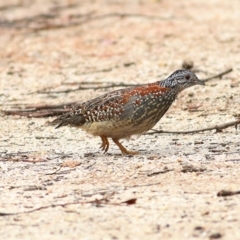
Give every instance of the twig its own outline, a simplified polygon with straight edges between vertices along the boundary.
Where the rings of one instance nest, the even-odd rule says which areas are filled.
[[[161,184],[163,182],[159,181],[161,182],[150,183],[148,184],[134,185],[130,186],[132,185],[128,186],[125,186],[126,189],[130,188],[134,188],[145,187],[157,185]]]
[[[186,165],[182,166],[182,168],[181,172],[185,173],[192,172],[203,172],[207,170],[207,168],[195,166],[191,164],[190,165]]]
[[[225,75],[233,71],[233,69],[231,68],[226,70],[225,71],[213,76],[202,80],[202,81],[206,82],[216,78],[220,78]]]
[[[148,177],[154,176],[159,174],[163,174],[174,170],[175,169],[163,169],[165,170],[158,171],[151,173],[147,174]]]
[[[140,18],[150,20],[166,20],[170,18],[163,18],[163,17],[147,15],[131,13],[111,13],[100,15],[91,15],[95,12],[86,13],[88,14],[74,15],[70,15],[71,19],[76,19],[80,17],[81,19],[77,21],[72,21],[67,24],[57,24],[52,21],[53,22],[46,21],[42,23],[43,20],[48,19],[52,19],[56,21],[57,18],[59,18],[59,14],[53,13],[55,11],[45,14],[41,14],[31,17],[21,19],[12,21],[4,21],[0,22],[0,26],[9,28],[11,27],[17,29],[26,29],[27,27],[34,32],[38,32],[40,31],[58,29],[71,27],[78,26],[89,23],[90,22],[96,21],[108,18]],[[28,26],[33,22],[39,22],[40,26],[34,27]]]
[[[59,204],[53,204],[45,206],[44,206],[27,211],[12,213],[8,213],[0,212],[0,216],[14,215],[25,214],[26,214],[42,210],[50,208],[61,207],[65,207],[70,205],[83,204],[88,204],[105,205],[119,206],[130,205],[135,204],[137,199],[135,198],[130,199],[126,201],[124,201],[117,203],[110,203],[108,199],[104,198],[100,199],[96,199],[91,201],[82,201],[70,202]]]
[[[146,134],[144,135],[149,135],[163,133],[178,134],[182,134],[195,133],[207,131],[216,130],[216,132],[221,132],[222,130],[232,126],[238,126],[236,125],[240,124],[240,119],[238,119],[236,120],[219,125],[216,125],[211,127],[195,130],[179,131],[171,131],[157,130],[153,129],[151,130],[155,132],[144,133]]]
[[[240,159],[228,159],[230,160],[225,160],[225,162],[239,162],[240,160]],[[240,153],[238,152],[237,152],[238,154]]]
[[[92,90],[105,89],[117,87],[126,87],[139,86],[136,84],[129,84],[121,83],[123,82],[118,83],[100,82],[88,82],[84,81],[80,83],[73,82],[75,83],[66,83],[65,85],[81,84],[78,88],[74,89],[68,89],[60,91],[46,91],[46,89],[40,90],[34,92],[28,93],[29,94],[27,95],[36,93],[41,94],[51,94],[66,93],[73,92],[81,90]],[[93,74],[93,73],[108,72],[113,70],[113,69],[121,67],[120,65],[116,65],[116,66],[109,68],[102,69],[79,73],[78,75]],[[108,84],[107,86],[89,87],[82,87],[82,85],[94,85],[103,84]],[[125,62],[127,63],[123,63],[123,67],[128,67],[132,65],[135,65],[135,62]],[[65,83],[61,84],[64,85],[64,84]]]
[[[222,190],[218,192],[217,195],[219,197],[233,196],[234,195],[240,194],[240,191],[236,191],[226,190]]]
[[[33,117],[37,118],[42,117],[57,116],[69,111],[71,108],[76,102],[71,102],[71,103],[56,105],[28,105],[25,109],[3,110],[2,111],[4,114],[9,115],[16,115],[28,117]],[[118,87],[126,87],[139,86],[135,84],[130,84],[118,83],[116,84],[111,84],[107,86],[89,87],[85,87],[79,86],[78,88],[74,89],[69,89],[61,91],[38,91],[34,93],[37,93],[43,94],[58,93],[67,93],[82,90],[95,90],[105,88],[103,89]],[[152,130],[156,133],[173,133],[175,134],[180,133],[178,134],[187,133],[192,133],[211,130],[216,129],[217,125],[215,127],[198,130],[186,131],[177,132],[165,131],[160,131]],[[226,74],[232,71],[232,69],[229,69],[212,77],[204,80],[202,81],[207,81],[211,80],[215,78],[221,77]],[[83,82],[82,84],[86,84],[87,85],[92,84],[87,82]],[[221,126],[217,129],[221,131]],[[224,124],[222,129],[226,128]],[[155,134],[153,133],[146,133],[149,134]],[[236,126],[238,122],[236,124],[232,124]],[[231,124],[233,123],[228,123]]]
[[[90,16],[86,18],[81,21],[71,22],[68,24],[48,24],[44,26],[40,27],[36,27],[30,30],[37,32],[52,29],[58,29],[72,27],[81,25],[86,24],[90,22],[97,21],[102,19],[111,18],[141,18],[151,20],[166,20],[169,18],[158,17],[160,16],[154,16],[139,14],[134,14],[128,13],[130,14],[124,13],[111,13],[102,15],[94,16]]]
[[[107,89],[117,87],[128,87],[139,86],[135,84],[128,84],[120,83],[118,84],[111,84],[107,86],[90,87],[85,87],[79,86],[78,88],[74,89],[68,89],[60,91],[37,91],[38,94],[51,94],[55,93],[53,94],[66,93],[73,92],[81,90],[92,90]]]
[[[68,89],[60,91],[44,91],[40,90],[35,92],[31,92],[30,94],[36,93],[41,94],[56,94],[73,92],[81,90],[92,90],[107,89],[117,87],[129,87],[138,86],[138,84],[130,84],[118,83],[114,83],[106,86],[88,87],[84,87],[80,86],[78,88],[72,89]],[[202,80],[202,81],[206,82],[216,78],[221,78],[222,76],[227,74],[232,71],[232,68],[223,72],[206,79]],[[97,72],[103,72],[110,71],[114,68],[108,68],[110,69],[95,70],[97,71],[89,72],[84,72],[81,74],[85,74]],[[81,85],[99,84],[103,82],[96,82],[92,83],[86,82],[82,82]],[[136,63],[125,63],[124,66],[127,64],[130,64],[131,65]],[[116,68],[119,67],[118,65],[114,67]],[[126,65],[128,66],[130,65]]]
[[[44,174],[46,175],[53,175],[60,171],[62,167],[61,165],[60,167],[53,172],[49,173]]]
[[[53,105],[43,104],[24,104],[25,109],[18,109],[19,112],[30,111],[28,112],[33,111],[31,112],[38,110],[42,110],[51,109],[53,110],[65,108],[66,109],[70,107],[77,102],[69,102],[71,103],[63,104],[57,104]],[[6,106],[23,106],[23,104],[6,104]]]
[[[60,91],[45,91],[49,89],[49,88],[36,91],[28,93],[27,95],[36,94],[34,93],[43,94],[51,94],[66,93],[73,92],[81,90],[92,90],[105,89],[117,87],[126,87],[139,86],[136,84],[126,84],[121,82],[116,84],[107,82],[99,81],[92,82],[82,81],[81,83],[77,82],[63,83],[60,85],[79,85],[79,87],[75,89],[68,89]],[[109,68],[102,69],[90,71],[82,72],[77,75],[93,74],[94,73],[107,72],[111,71],[116,68],[125,67],[130,67],[131,65],[135,65],[135,62],[126,62],[121,65],[117,65],[113,67]],[[82,87],[82,85],[98,85],[101,84],[108,84],[107,86],[89,87]]]
[[[87,71],[79,73],[76,73],[76,75],[82,75],[91,74],[105,72],[109,72],[113,70],[114,69],[122,67],[121,65],[115,65],[115,66],[107,68],[97,70]],[[129,67],[136,64],[134,63],[136,62],[127,62],[122,64],[124,68],[125,67]]]
[[[40,111],[34,112],[36,111],[24,110],[2,110],[2,112],[6,115],[16,115],[25,117],[34,118],[51,117],[60,115],[69,111],[71,109],[67,109],[51,110],[49,111],[47,108],[46,110]]]
[[[41,105],[26,105],[25,109],[20,109],[6,110],[2,110],[2,112],[6,115],[15,115],[27,117],[34,117],[36,118],[53,116],[57,116],[69,111],[70,111],[71,107],[77,102],[72,102],[67,104],[49,105],[45,105],[47,104]]]
[[[6,161],[11,162],[9,161],[16,162],[18,161],[32,163],[41,162],[45,162],[46,160],[46,159],[36,156],[32,156],[28,154],[31,152],[35,152],[33,151],[29,151],[25,152],[9,153],[3,154],[3,156],[0,156],[0,161]]]

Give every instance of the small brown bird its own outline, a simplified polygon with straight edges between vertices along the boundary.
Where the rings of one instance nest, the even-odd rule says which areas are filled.
[[[113,91],[83,103],[76,104],[69,113],[64,114],[52,122],[54,124],[58,124],[56,128],[63,126],[70,125],[78,127],[95,136],[99,136],[102,141],[100,148],[106,153],[109,148],[109,143],[108,138],[112,138],[113,142],[117,145],[123,154],[137,154],[137,152],[127,150],[118,140],[125,138],[128,139],[133,135],[140,135],[145,133],[153,127],[163,116],[181,91],[189,87],[196,85],[205,85],[205,83],[197,78],[195,74],[188,70],[178,70],[173,73],[165,80],[143,85]]]

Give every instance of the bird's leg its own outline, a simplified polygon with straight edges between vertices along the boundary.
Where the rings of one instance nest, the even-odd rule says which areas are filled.
[[[135,155],[139,153],[136,151],[130,151],[128,150],[123,146],[122,145],[119,141],[119,139],[113,138],[112,137],[113,142],[118,146],[121,151],[123,155]]]
[[[104,151],[105,154],[108,150],[109,148],[109,142],[106,136],[100,136],[102,141],[102,143],[100,147],[100,149]]]

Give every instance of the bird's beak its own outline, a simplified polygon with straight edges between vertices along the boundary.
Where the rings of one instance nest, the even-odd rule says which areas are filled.
[[[196,84],[200,85],[204,85],[205,87],[205,82],[201,80],[197,79],[196,78],[196,82],[195,80]]]

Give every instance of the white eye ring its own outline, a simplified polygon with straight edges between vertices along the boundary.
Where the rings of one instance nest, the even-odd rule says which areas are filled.
[[[181,78],[176,81],[180,84],[183,84],[187,82],[185,78]]]

